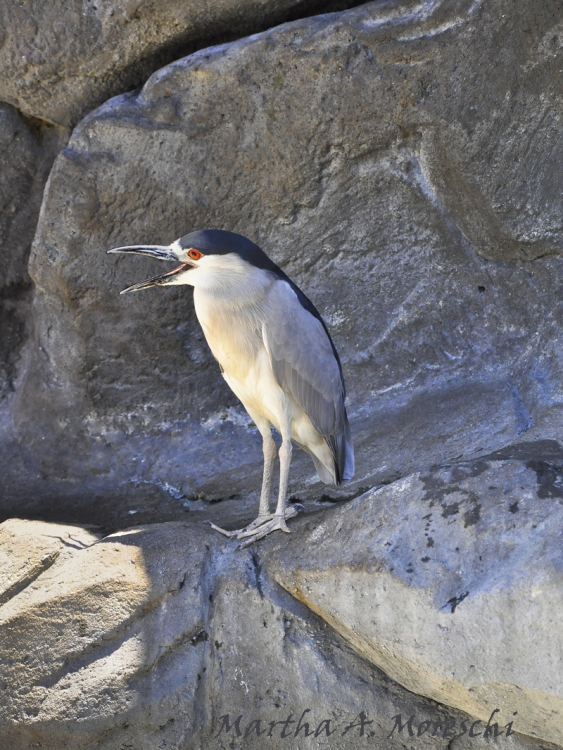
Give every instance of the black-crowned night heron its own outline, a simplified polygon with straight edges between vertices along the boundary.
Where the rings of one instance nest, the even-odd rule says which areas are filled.
[[[136,291],[153,286],[190,285],[194,287],[195,310],[210,348],[220,367],[224,378],[254,421],[263,438],[264,470],[258,517],[245,528],[230,532],[211,525],[223,534],[243,541],[244,547],[277,529],[289,532],[285,521],[296,514],[301,506],[287,504],[287,492],[293,441],[310,454],[320,478],[325,483],[338,485],[352,477],[354,470],[354,453],[345,405],[345,389],[339,357],[321,316],[306,296],[258,246],[243,236],[222,230],[205,230],[191,233],[167,246],[140,245],[115,248],[109,253],[135,253],[181,263],[175,269],[127,288],[122,293]],[[276,447],[271,431],[272,424],[281,433],[279,495],[275,514],[270,513],[270,491]]]

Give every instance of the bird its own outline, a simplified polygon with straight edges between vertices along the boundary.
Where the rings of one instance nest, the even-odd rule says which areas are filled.
[[[241,402],[261,434],[264,463],[258,517],[244,528],[228,531],[212,523],[212,527],[225,536],[239,540],[242,549],[277,530],[288,532],[287,520],[304,508],[298,503],[287,505],[288,485],[293,442],[310,454],[321,482],[338,486],[352,478],[354,471],[354,450],[345,403],[346,394],[341,363],[325,322],[313,304],[290,278],[266,254],[258,245],[242,235],[219,229],[193,231],[168,245],[137,245],[112,248],[108,253],[139,254],[180,264],[171,270],[128,287],[120,294],[135,292],[152,287],[192,285],[195,311],[210,349],[219,365],[223,378]],[[276,454],[279,458],[279,491],[275,513],[270,510],[271,485]],[[279,452],[272,434],[272,426],[282,435]]]

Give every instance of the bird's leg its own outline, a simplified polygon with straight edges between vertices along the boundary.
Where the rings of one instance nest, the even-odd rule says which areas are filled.
[[[274,518],[270,512],[270,500],[272,477],[274,464],[277,453],[276,445],[271,433],[271,429],[269,423],[267,425],[267,431],[262,432],[263,440],[263,447],[264,463],[262,489],[260,498],[259,511],[257,518],[248,525],[242,529],[228,532],[213,524],[210,524],[213,528],[226,536],[233,538],[240,538],[254,533],[255,529],[259,528],[264,524]]]
[[[270,499],[273,469],[277,452],[276,444],[272,436],[270,423],[266,420],[255,417],[255,421],[262,435],[263,441],[263,454],[264,460],[263,477],[258,516],[252,523],[242,529],[231,531],[227,531],[210,522],[212,528],[226,536],[237,538],[242,534],[251,534],[254,530],[273,518],[270,512]]]
[[[291,429],[290,422],[282,434],[282,444],[279,451],[280,465],[280,480],[278,501],[275,514],[269,513],[269,502],[273,465],[276,453],[276,446],[271,434],[269,423],[267,434],[262,428],[261,423],[255,420],[263,436],[264,468],[263,480],[258,517],[245,528],[233,531],[226,531],[211,523],[211,527],[230,538],[244,540],[239,548],[243,548],[264,537],[275,530],[289,531],[285,520],[296,515],[303,508],[298,503],[287,507],[287,495],[289,476],[289,471],[292,454]]]
[[[268,425],[268,431],[263,436],[263,452],[264,460],[263,479],[260,500],[258,518],[265,517],[270,515],[270,500],[272,477],[274,464],[277,452],[276,445],[271,433],[271,430]]]
[[[287,494],[289,478],[289,472],[292,455],[292,443],[290,437],[284,436],[282,442],[279,452],[280,466],[280,476],[278,501],[275,513],[275,517],[279,520],[280,525],[279,528],[285,532],[290,533],[286,523],[286,516]]]
[[[243,531],[236,535],[236,538],[245,540],[238,548],[244,548],[274,531],[279,530],[290,533],[286,520],[296,515],[303,507],[297,504],[287,506],[287,497],[289,477],[289,472],[292,454],[291,427],[291,422],[282,432],[282,444],[279,450],[280,470],[279,496],[275,514],[268,517],[261,524]]]

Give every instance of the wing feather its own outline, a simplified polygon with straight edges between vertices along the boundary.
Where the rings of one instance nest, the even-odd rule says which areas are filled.
[[[344,403],[345,391],[339,359],[329,335],[318,313],[309,301],[286,280],[277,280],[270,291],[263,329],[264,340],[274,374],[280,386],[294,398],[308,415],[317,431],[325,438],[334,458],[334,474],[337,484],[353,475],[354,467],[353,449],[347,415]],[[303,304],[302,297],[307,302],[307,308]]]

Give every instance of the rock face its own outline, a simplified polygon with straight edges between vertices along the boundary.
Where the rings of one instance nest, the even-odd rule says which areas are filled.
[[[425,467],[498,449],[525,435],[528,440],[559,438],[561,419],[561,256],[559,163],[563,148],[559,121],[562,97],[559,3],[531,3],[473,3],[459,2],[372,4],[338,15],[312,18],[182,59],[154,74],[141,93],[117,97],[85,118],[56,162],[46,194],[30,267],[35,284],[36,346],[14,419],[28,457],[21,450],[8,468],[14,498],[82,494],[85,481],[100,494],[150,487],[178,503],[224,499],[227,478],[230,495],[248,499],[260,486],[260,440],[220,377],[194,316],[190,289],[154,290],[119,298],[119,289],[154,272],[150,261],[105,256],[111,246],[140,242],[167,243],[193,229],[212,226],[238,231],[257,241],[296,280],[326,316],[342,357],[358,458],[356,480],[347,495]],[[302,500],[319,500],[327,491],[316,482],[308,456],[295,459],[292,492]],[[41,482],[33,467],[41,456]]]
[[[275,0],[271,3],[260,0],[222,0],[211,2],[168,0],[115,0],[111,2],[74,0],[66,3],[38,0],[25,5],[12,1],[4,3],[0,9],[0,99],[17,106],[25,114],[65,126],[73,125],[90,110],[111,96],[137,86],[165,62],[187,54],[203,44],[254,32],[285,20],[292,14],[313,12],[321,4],[312,0]],[[354,3],[333,1],[319,8],[319,12],[348,6]]]
[[[0,641],[3,647],[0,704],[0,737],[3,746],[24,750],[39,745],[47,750],[175,747],[184,750],[206,747],[316,747],[324,741],[341,750],[361,746],[460,749],[490,745],[483,734],[492,711],[502,744],[519,750],[552,747],[546,741],[562,744],[560,715],[563,692],[560,670],[551,668],[561,650],[561,552],[559,542],[563,496],[555,479],[517,460],[491,460],[410,477],[354,501],[343,509],[293,523],[294,535],[267,539],[258,549],[242,551],[204,526],[182,523],[156,524],[116,533],[99,541],[90,532],[52,524],[12,521],[0,527],[0,559],[20,560],[32,550],[28,567],[11,564],[11,590],[0,607]],[[45,570],[30,577],[30,564]],[[53,548],[66,551],[53,561]],[[505,737],[508,723],[515,734]]]

